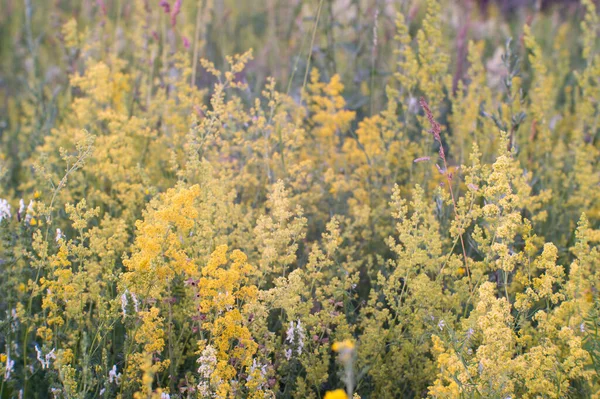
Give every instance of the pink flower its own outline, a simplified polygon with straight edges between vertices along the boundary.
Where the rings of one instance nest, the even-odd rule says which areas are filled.
[[[425,157],[420,157],[415,159],[413,162],[416,163],[427,161],[431,160],[429,156],[423,156]]]
[[[170,4],[165,0],[161,0],[159,4],[164,10],[165,13],[169,13],[170,11]]]
[[[173,8],[171,12],[171,24],[174,28],[176,24],[176,18],[177,16],[180,12],[181,8],[182,0],[176,0],[176,1]]]
[[[107,9],[105,4],[103,0],[97,0],[97,4],[101,10],[104,16],[108,15],[107,14]]]

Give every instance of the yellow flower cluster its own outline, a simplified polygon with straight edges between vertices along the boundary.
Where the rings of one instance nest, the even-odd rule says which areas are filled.
[[[326,399],[419,397],[442,398],[527,398],[600,397],[600,270],[600,53],[598,9],[592,0],[582,0],[577,16],[537,13],[521,28],[518,17],[506,24],[493,5],[484,16],[447,0],[375,2],[366,14],[363,1],[304,1],[293,7],[275,2],[135,1],[129,2],[87,2],[79,7],[55,2],[8,2],[18,14],[0,17],[5,37],[16,37],[0,47],[0,76],[8,76],[0,91],[0,165],[0,397],[181,399],[185,398]],[[499,44],[508,27],[523,39]],[[251,46],[258,50],[230,56],[224,55]]]

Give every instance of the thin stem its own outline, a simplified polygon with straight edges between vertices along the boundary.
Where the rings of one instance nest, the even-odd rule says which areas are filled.
[[[311,44],[309,48],[309,53],[306,67],[305,72],[302,88],[302,91],[304,91],[307,81],[310,65],[312,57],[312,51],[314,44],[316,33],[320,18],[323,1],[324,0],[320,0],[317,12],[316,20],[313,29]]]

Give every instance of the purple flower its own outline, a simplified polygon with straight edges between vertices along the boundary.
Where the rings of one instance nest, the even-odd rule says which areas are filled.
[[[180,12],[181,8],[182,0],[176,0],[176,1],[171,12],[171,23],[172,27],[175,27],[176,23],[176,18],[177,16]]]
[[[170,11],[170,4],[165,0],[161,0],[159,4],[164,10],[165,13],[169,13]]]

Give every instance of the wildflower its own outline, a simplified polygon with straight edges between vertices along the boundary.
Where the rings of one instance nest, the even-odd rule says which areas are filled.
[[[178,14],[180,13],[182,2],[182,0],[176,0],[170,15],[171,19],[171,24],[174,28],[176,24],[176,19]]]
[[[56,231],[56,242],[58,242],[63,239],[64,239],[64,235],[61,229],[59,228],[57,228]]]
[[[162,393],[161,394],[160,399],[170,399],[170,394],[164,392]]]
[[[297,352],[298,350],[298,355],[301,355],[304,347],[304,341],[305,337],[303,325],[302,327],[301,323],[298,319],[296,328],[297,328],[298,341],[298,345]]]
[[[298,320],[295,325],[293,321],[290,321],[290,326],[286,333],[286,342],[293,345],[296,340],[297,347],[296,349],[299,356],[301,355],[304,347],[305,331],[302,325],[300,320]],[[285,352],[286,357],[289,361],[293,353],[292,349],[287,349]]]
[[[347,339],[345,340],[340,342],[336,342],[332,344],[332,350],[335,352],[341,353],[347,351],[353,351],[355,347],[355,345],[351,340]]]
[[[11,217],[10,206],[10,205],[6,199],[0,199],[0,223],[3,219],[7,219]]]
[[[292,356],[293,351],[291,350],[293,349],[286,349],[285,352],[285,356],[287,360],[290,360]]]
[[[292,321],[290,321],[290,326],[287,331],[286,334],[286,342],[291,343],[293,343],[294,339],[294,322]]]
[[[441,318],[437,325],[440,330],[441,332],[445,326],[445,321],[442,319]]]
[[[136,313],[139,312],[139,302],[135,294],[134,293],[130,293],[130,295],[132,299],[134,305],[134,309]]]
[[[126,310],[128,302],[127,295],[126,296],[127,291],[127,289],[121,296],[121,302],[122,312],[125,317],[126,313],[127,315]]]
[[[41,363],[42,367],[42,369],[46,369],[50,367],[50,360],[52,359],[56,359],[55,351],[54,347],[48,354],[44,355],[38,345],[35,345],[35,349],[37,354],[37,358],[40,363]]]
[[[421,157],[414,159],[414,161],[412,162],[417,163],[423,162],[425,161],[429,161],[430,159],[430,157],[428,156],[423,156],[425,157]]]
[[[165,0],[161,0],[159,4],[160,7],[162,7],[165,13],[170,13],[170,4]]]
[[[6,356],[6,364],[5,369],[4,380],[6,380],[10,379],[11,374],[14,369],[14,367],[15,361],[10,358],[10,352],[8,352]]]
[[[36,224],[36,220],[33,218],[34,210],[34,205],[33,200],[30,200],[29,204],[28,204],[26,212],[25,221],[27,224],[34,225]]]
[[[209,344],[202,352],[201,357],[197,359],[197,362],[201,364],[197,370],[200,376],[200,382],[197,386],[199,393],[199,397],[210,397],[210,385],[211,377],[216,367],[217,363],[216,350]]]
[[[17,215],[18,220],[20,223],[21,219],[21,215],[22,216],[25,209],[25,204],[23,199],[21,198],[19,202],[19,209]]]
[[[112,369],[109,372],[108,379],[109,377],[109,383],[113,383],[113,382],[117,385],[121,384],[120,383],[122,374],[121,373],[117,373],[117,369],[116,365],[113,365]]]
[[[347,395],[345,391],[342,389],[336,389],[338,390],[331,391],[327,391],[324,397],[324,399],[347,399]]]
[[[264,386],[264,382],[266,378],[267,372],[267,364],[260,365],[256,359],[253,359],[253,362],[250,368],[248,375],[246,379],[247,382],[251,382],[257,375],[259,376],[261,381],[256,387],[258,389],[262,389]]]
[[[412,114],[417,114],[419,111],[419,105],[418,100],[414,97],[411,96],[409,99],[408,106],[408,112]]]

